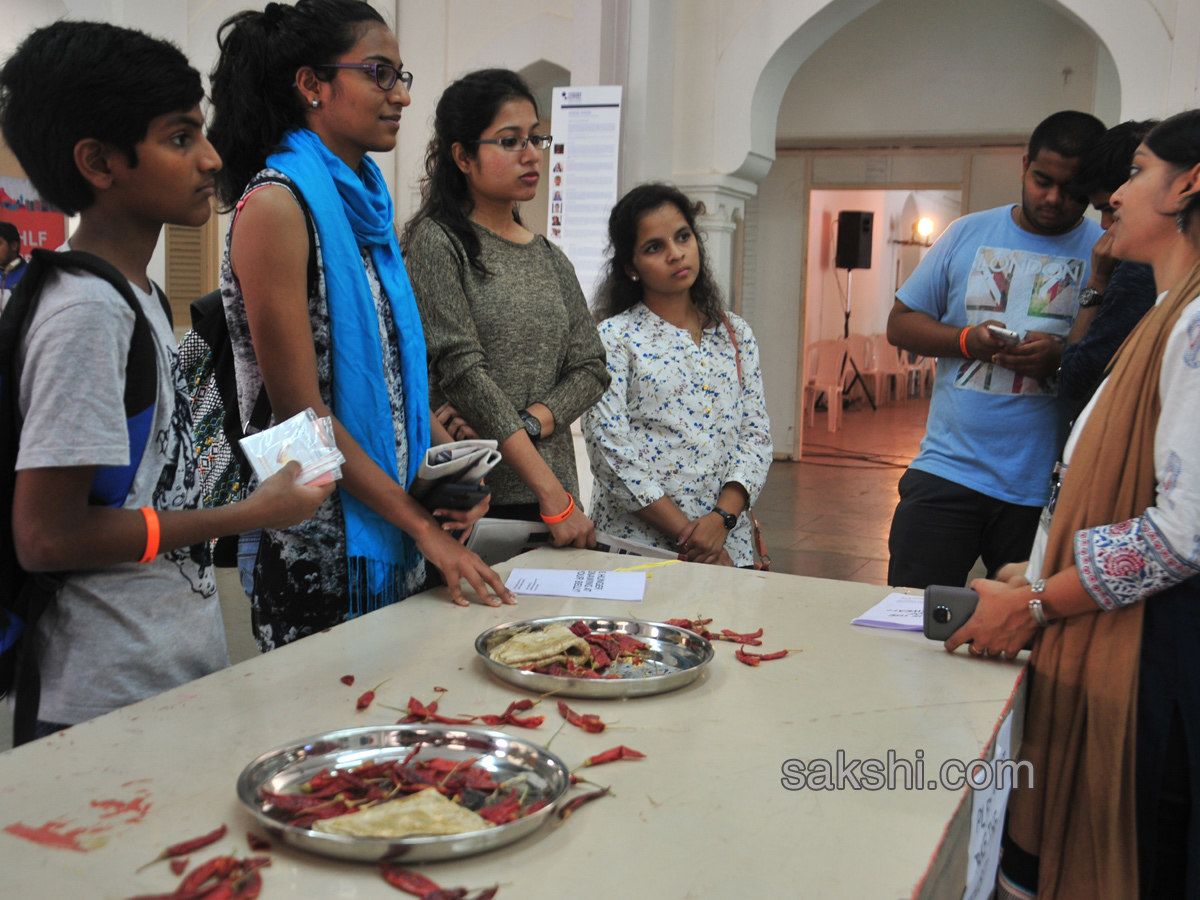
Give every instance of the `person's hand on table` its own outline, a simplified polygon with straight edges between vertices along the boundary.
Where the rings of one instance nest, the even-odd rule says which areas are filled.
[[[993,360],[996,364],[1022,375],[1035,378],[1045,378],[1055,373],[1061,362],[1063,344],[1058,336],[1043,332],[1029,331],[1021,343],[1014,347],[1004,349],[994,355]]]
[[[465,545],[472,531],[474,524],[487,513],[490,506],[490,494],[469,510],[438,509],[431,513],[440,523],[443,531],[450,532],[462,531],[456,540]]]
[[[729,533],[725,528],[723,518],[713,511],[690,521],[682,530],[676,539],[681,553],[681,558],[689,562],[710,563],[717,563]]]
[[[1012,660],[1027,645],[1039,629],[1030,613],[1027,596],[1022,587],[987,579],[975,579],[970,586],[979,593],[979,601],[973,614],[944,644],[946,650],[952,651],[969,642],[968,649],[973,656],[991,656]]]
[[[434,415],[455,441],[480,439],[478,433],[474,430],[451,404],[447,402],[434,412]]]
[[[517,602],[514,594],[505,587],[498,574],[489,567],[472,551],[467,549],[442,529],[431,527],[422,537],[417,539],[417,546],[428,562],[439,570],[445,580],[453,602],[464,607],[469,605],[460,585],[461,579],[465,578],[485,605],[496,607],[502,602],[511,605]]]

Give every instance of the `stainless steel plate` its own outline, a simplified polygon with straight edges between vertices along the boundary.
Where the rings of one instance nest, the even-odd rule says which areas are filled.
[[[559,758],[542,747],[499,732],[440,726],[410,725],[361,727],[325,733],[276,748],[253,761],[240,774],[237,785],[239,799],[271,836],[295,847],[326,856],[358,861],[398,860],[420,862],[460,857],[491,850],[522,838],[542,826],[553,814],[557,803],[569,787],[569,770]],[[475,765],[488,769],[497,783],[523,774],[529,803],[545,798],[547,806],[516,821],[479,831],[455,835],[384,839],[346,837],[292,826],[271,814],[273,808],[261,798],[261,788],[277,793],[293,790],[323,769],[347,769],[370,762],[403,759],[419,744],[425,745],[420,754],[451,759],[479,758]]]
[[[711,643],[689,630],[665,624],[631,619],[614,619],[579,616],[564,616],[525,620],[496,626],[480,634],[475,641],[476,652],[488,670],[503,681],[535,693],[555,691],[562,696],[599,699],[643,696],[675,690],[699,677],[714,655]],[[490,659],[487,647],[495,644],[502,633],[534,628],[544,628],[554,623],[570,625],[581,621],[597,634],[622,633],[638,638],[650,647],[645,659],[639,664],[619,662],[610,670],[621,677],[614,679],[582,679],[542,674],[507,666]]]

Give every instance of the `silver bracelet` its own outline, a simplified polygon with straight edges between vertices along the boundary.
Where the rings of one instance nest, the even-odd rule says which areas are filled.
[[[1046,585],[1046,579],[1043,578],[1036,581],[1030,586],[1035,595],[1029,602],[1029,606],[1030,612],[1035,622],[1039,627],[1046,628],[1051,624],[1045,615],[1042,600],[1038,595],[1044,592]]]

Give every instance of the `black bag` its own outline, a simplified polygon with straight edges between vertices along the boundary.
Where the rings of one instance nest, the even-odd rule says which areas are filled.
[[[119,507],[124,503],[148,441],[158,394],[156,343],[153,331],[129,282],[115,267],[98,257],[78,251],[60,253],[34,249],[28,268],[0,314],[0,697],[16,687],[17,697],[14,724],[14,746],[33,739],[40,697],[40,678],[36,658],[22,638],[32,630],[64,581],[60,573],[27,573],[16,557],[12,519],[17,460],[22,422],[19,405],[20,370],[17,365],[17,353],[26,323],[31,320],[48,276],[58,269],[88,273],[109,282],[134,310],[135,324],[126,362],[126,379],[123,401],[130,439],[130,463],[125,466],[99,468],[91,487],[88,504]],[[154,287],[169,322],[172,315],[164,295]]]

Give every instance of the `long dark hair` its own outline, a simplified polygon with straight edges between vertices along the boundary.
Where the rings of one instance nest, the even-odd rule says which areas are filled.
[[[1193,109],[1172,116],[1162,121],[1145,136],[1144,143],[1156,156],[1182,171],[1191,168],[1200,163],[1200,110]],[[1185,229],[1190,228],[1194,215],[1200,208],[1200,192],[1190,195],[1181,214]]]
[[[452,148],[455,143],[461,143],[473,158],[479,147],[474,143],[492,122],[504,104],[515,99],[529,100],[537,115],[537,102],[526,82],[517,73],[504,69],[484,69],[467,74],[447,87],[438,102],[434,120],[434,133],[428,145],[425,158],[425,174],[421,182],[422,201],[419,210],[405,225],[400,243],[405,253],[418,225],[425,219],[432,219],[448,229],[464,246],[470,266],[483,274],[490,274],[480,259],[481,244],[468,218],[474,206],[465,174],[459,169],[453,157]],[[514,220],[520,221],[514,206]]]
[[[271,1],[262,12],[247,9],[229,18],[218,29],[219,56],[211,75],[211,96],[214,113],[208,136],[225,163],[216,177],[218,197],[226,211],[235,205],[251,178],[265,166],[266,159],[289,129],[305,126],[305,104],[294,83],[298,68],[312,66],[321,80],[330,80],[337,71],[319,68],[351,49],[370,23],[387,24],[379,13],[363,0],[300,0],[294,6]]]
[[[697,226],[697,217],[706,211],[702,202],[694,203],[674,185],[663,183],[647,183],[632,188],[614,207],[609,218],[608,231],[610,244],[609,259],[604,268],[604,278],[597,293],[600,318],[606,319],[630,309],[644,298],[642,285],[632,280],[627,271],[633,265],[638,229],[643,216],[667,204],[675,206],[684,217],[697,242],[699,257],[699,272],[690,292],[690,299],[708,325],[718,322],[723,308],[719,289],[711,273],[702,235]]]

